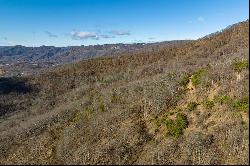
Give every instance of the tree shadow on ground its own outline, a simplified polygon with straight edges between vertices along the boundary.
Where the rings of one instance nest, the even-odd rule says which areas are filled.
[[[12,77],[10,78],[0,78],[0,117],[2,117],[9,114],[18,111],[23,111],[29,108],[31,104],[32,100],[33,97],[37,95],[37,88],[35,88],[35,86],[30,85],[25,78]]]
[[[0,95],[4,94],[2,95],[8,94],[12,92],[21,93],[28,93],[32,91],[33,90],[31,86],[27,84],[26,83],[23,79],[19,78],[11,77],[13,78],[0,78]]]

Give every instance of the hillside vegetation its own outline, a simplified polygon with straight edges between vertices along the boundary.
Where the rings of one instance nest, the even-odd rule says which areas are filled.
[[[60,66],[55,69],[31,76],[23,77],[0,78],[0,164],[215,164],[249,164],[249,32],[249,20],[233,25],[219,33],[180,45],[176,45],[169,47],[161,47],[143,52],[126,54],[113,57],[103,57],[81,61],[74,64]]]
[[[86,46],[77,46],[59,47],[49,46],[31,47],[27,47],[19,45],[13,46],[0,46],[0,76],[8,77],[17,76],[25,76],[37,73],[43,70],[54,67],[59,65],[73,63],[82,60],[91,59],[101,57],[112,56],[116,56],[122,54],[126,54],[138,52],[143,52],[154,49],[158,49],[162,47],[170,47],[174,45],[181,45],[190,41],[188,40],[177,40],[175,41],[169,41],[153,43],[142,43],[124,44],[120,43],[116,44],[92,45]]]

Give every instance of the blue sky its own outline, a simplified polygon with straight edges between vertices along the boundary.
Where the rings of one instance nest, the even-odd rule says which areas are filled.
[[[187,39],[195,39],[222,29],[231,24],[243,21],[249,18],[249,0],[0,0],[0,45],[20,45],[31,46],[52,45],[56,46],[87,45],[114,43],[154,42],[158,41]]]

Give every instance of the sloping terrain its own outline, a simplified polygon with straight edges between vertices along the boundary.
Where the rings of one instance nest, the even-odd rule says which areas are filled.
[[[231,26],[220,33],[179,46],[163,47],[149,51],[113,57],[91,59],[68,65],[60,66],[55,69],[32,76],[17,78],[0,78],[0,134],[0,164],[249,164],[249,70],[249,20]]]
[[[128,53],[143,52],[154,49],[158,49],[162,47],[170,47],[176,45],[181,45],[190,41],[188,40],[179,40],[175,41],[171,41],[152,43],[145,43],[123,44],[108,44],[100,45],[80,46],[58,47],[50,46],[30,47],[20,46],[22,45],[0,47],[0,76],[8,77],[15,76],[24,76],[40,72],[42,70],[55,67],[54,66],[76,62],[80,60],[90,59],[107,56],[116,56],[120,54]]]

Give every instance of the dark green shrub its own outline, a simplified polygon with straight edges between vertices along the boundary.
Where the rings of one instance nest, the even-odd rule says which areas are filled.
[[[181,113],[177,113],[176,118],[175,120],[169,119],[165,119],[160,122],[162,123],[167,127],[168,131],[168,135],[172,136],[176,138],[177,138],[181,135],[183,134],[183,130],[187,128],[188,127],[188,123],[186,115],[185,115]]]
[[[222,105],[223,104],[228,104],[232,99],[227,95],[219,95],[221,96],[216,96],[215,98],[215,102],[216,102]]]
[[[233,109],[237,111],[246,112],[247,112],[247,111],[249,107],[249,98],[250,97],[247,96],[243,97],[239,100],[233,102]]]
[[[239,73],[240,72],[244,69],[250,68],[249,67],[249,62],[247,60],[244,60],[240,61],[236,61],[232,64],[233,66],[234,71]]]
[[[189,79],[190,75],[186,74],[184,75],[183,75],[179,83],[180,86],[185,87],[186,87],[189,82]]]
[[[188,123],[186,115],[181,113],[177,113],[176,118],[176,122],[177,126],[178,126],[182,129],[188,128],[187,127]]]
[[[202,103],[203,107],[207,109],[212,109],[214,106],[214,101],[211,101],[207,98],[205,98]]]
[[[190,102],[189,104],[188,102],[187,109],[188,111],[192,111],[195,110],[198,104],[199,103],[194,102]]]
[[[201,77],[204,76],[205,72],[205,69],[199,69],[198,71],[194,72],[191,78],[191,81],[194,86],[198,86],[201,82]]]

